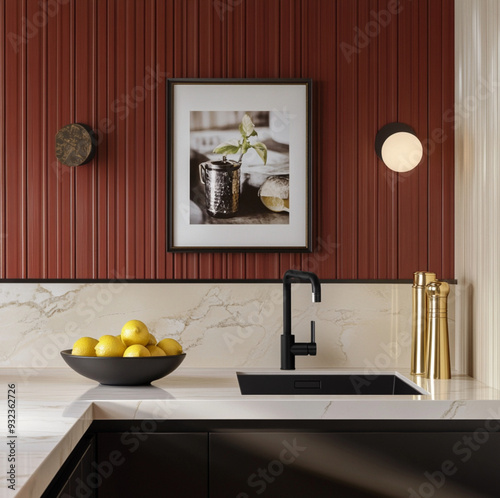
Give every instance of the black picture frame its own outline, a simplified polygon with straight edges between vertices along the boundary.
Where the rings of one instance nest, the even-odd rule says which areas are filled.
[[[312,80],[307,78],[293,79],[218,79],[170,78],[167,82],[167,243],[168,252],[224,253],[245,252],[259,253],[311,253],[312,249]],[[199,131],[192,123],[223,117],[248,114],[252,121],[261,116],[264,123],[267,112],[268,128],[255,126],[256,133],[271,137],[266,140],[266,152],[279,158],[279,162],[287,149],[289,197],[280,202],[278,197],[272,198],[272,210],[258,205],[255,195],[245,194],[245,186],[249,181],[264,177],[263,168],[244,166],[244,161],[237,162],[238,155],[229,160],[238,168],[257,171],[244,172],[245,181],[241,190],[232,186],[232,195],[252,200],[252,207],[228,214],[210,213],[213,203],[209,206],[206,190],[204,205],[196,178],[196,162],[207,157],[200,167],[200,181],[209,180],[206,165],[212,175],[224,176],[210,167],[228,168],[221,158],[213,159],[193,149],[192,142],[208,134],[208,143],[215,136],[228,134],[224,127]],[[212,181],[210,193],[217,201],[216,206],[231,206],[239,201],[228,196],[221,198],[214,190]],[[275,137],[284,129],[288,130],[288,143]],[[231,132],[241,139],[237,125],[231,125]],[[283,180],[272,179],[278,189]],[[287,174],[270,175],[286,179]],[[260,148],[251,136],[248,141]],[[278,172],[282,171],[283,163],[276,166]],[[228,192],[231,185],[226,185],[224,192]],[[254,193],[257,187],[247,187]],[[271,147],[279,148],[276,153]],[[273,127],[271,123],[282,124]]]

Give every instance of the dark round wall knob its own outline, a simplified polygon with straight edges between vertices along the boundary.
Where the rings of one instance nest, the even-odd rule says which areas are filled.
[[[68,166],[79,166],[90,162],[93,158],[96,152],[97,144],[96,136],[91,127],[84,124],[78,123],[73,123],[63,127],[56,133],[56,157],[59,162]]]

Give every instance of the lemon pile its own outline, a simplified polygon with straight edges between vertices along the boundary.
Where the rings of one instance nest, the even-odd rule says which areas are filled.
[[[158,342],[154,336],[143,322],[138,320],[130,320],[122,328],[121,334],[117,335],[103,335],[97,340],[90,337],[83,337],[79,339],[73,344],[72,355],[98,357],[143,357],[179,355],[183,352],[182,347],[177,341],[171,338],[166,338]]]

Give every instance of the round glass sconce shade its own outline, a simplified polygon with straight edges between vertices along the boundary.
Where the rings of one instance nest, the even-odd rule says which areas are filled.
[[[392,170],[400,173],[409,171],[416,167],[420,162],[423,156],[423,148],[420,141],[411,127],[402,123],[390,123],[382,128],[377,134],[375,146],[378,157]]]

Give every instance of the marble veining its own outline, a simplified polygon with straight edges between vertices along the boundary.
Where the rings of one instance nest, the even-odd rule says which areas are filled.
[[[84,336],[100,337],[105,334],[118,334],[126,321],[133,318],[143,320],[157,338],[172,337],[179,340],[188,354],[184,364],[188,367],[277,367],[279,360],[279,336],[282,332],[282,288],[280,284],[138,284],[116,282],[88,284],[0,284],[0,320],[2,324],[2,350],[0,354],[0,366],[17,367],[26,381],[41,374],[46,367],[67,368],[59,354],[62,349],[69,349],[77,338]],[[325,367],[355,367],[370,370],[382,368],[405,368],[409,366],[411,342],[411,284],[322,284],[322,303],[311,303],[310,285],[293,284],[293,332],[299,341],[307,340],[311,319],[316,321],[317,356],[297,358],[297,368]],[[465,345],[460,331],[454,330],[454,299],[453,290],[449,302],[449,322],[452,366],[454,373],[467,373],[463,352]]]
[[[466,406],[466,402],[463,400],[455,400],[451,405],[447,411],[440,417],[443,419],[454,419],[459,409]]]

